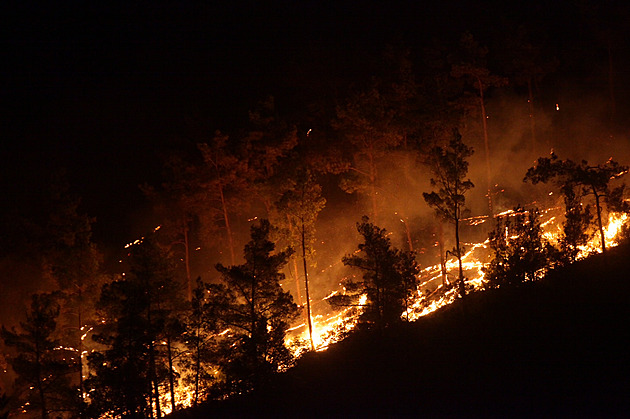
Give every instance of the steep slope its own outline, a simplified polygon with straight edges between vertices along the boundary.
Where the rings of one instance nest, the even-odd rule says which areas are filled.
[[[324,352],[307,355],[289,372],[280,376],[267,388],[255,394],[222,402],[213,402],[197,409],[179,413],[178,417],[389,417],[630,417],[630,389],[628,344],[630,336],[630,247],[624,246],[612,250],[605,256],[597,255],[551,275],[546,280],[515,289],[507,289],[475,294],[419,321],[382,332],[358,333]]]

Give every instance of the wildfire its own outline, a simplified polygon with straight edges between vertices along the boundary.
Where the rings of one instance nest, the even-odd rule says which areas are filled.
[[[419,274],[420,284],[414,297],[409,303],[409,308],[403,314],[403,318],[413,321],[452,303],[457,299],[458,293],[454,287],[445,287],[442,283],[442,274],[440,264],[425,267]],[[360,307],[353,307],[325,316],[317,316],[313,318],[314,329],[313,334],[314,343],[317,351],[323,351],[342,337],[355,326],[360,312]],[[478,290],[484,289],[485,281],[483,267],[490,262],[488,249],[489,239],[483,242],[466,244],[467,252],[461,257],[467,289]],[[615,247],[618,243],[618,236],[629,217],[625,214],[611,213],[608,218],[608,222],[604,230],[607,247]],[[544,237],[553,243],[557,243],[561,227],[558,222],[558,217],[553,213],[560,208],[551,208],[541,213],[548,219],[541,223]],[[596,235],[588,245],[582,248],[578,258],[582,258],[601,250],[601,244],[599,239]],[[305,324],[300,324],[293,329],[288,341],[293,342],[297,339],[307,340],[309,331],[305,329]],[[458,268],[458,260],[452,255],[446,264],[447,272],[456,272]],[[469,219],[470,225],[475,226],[485,222],[488,217],[473,217]],[[512,216],[517,215],[513,210],[509,210],[495,216]],[[306,351],[305,346],[299,351],[294,352],[297,356]],[[360,305],[365,303],[367,297],[363,296]],[[326,299],[338,292],[334,290]]]
[[[457,288],[443,284],[441,265],[437,264],[423,268],[419,275],[420,284],[417,291],[408,303],[408,308],[402,316],[405,320],[414,321],[454,302],[458,297]],[[363,294],[357,306],[347,307],[342,310],[312,316],[313,334],[313,342],[317,351],[324,351],[332,344],[339,341],[356,326],[363,305],[367,302],[367,296]],[[463,244],[466,251],[462,257],[462,263],[467,288],[473,290],[483,290],[485,282],[483,268],[490,260],[490,255],[488,250],[489,240],[483,242]],[[297,358],[309,350],[310,345],[305,344],[310,339],[305,321],[288,330],[286,342]],[[607,224],[604,230],[607,248],[618,245],[618,236],[628,219],[627,214],[610,214]],[[561,227],[555,214],[559,208],[552,208],[541,213],[545,219],[541,224],[544,237],[554,243],[558,241]],[[193,385],[189,385],[179,382],[175,387],[175,401],[178,408],[190,407],[193,403],[195,390]],[[599,236],[595,235],[590,243],[581,250],[579,258],[585,257],[589,254],[600,251],[601,247]],[[171,401],[169,389],[163,385],[160,399],[161,409],[164,414],[171,413]],[[458,269],[458,262],[454,254],[445,262],[449,280],[454,281],[454,274]],[[476,226],[486,221],[491,217],[483,216],[467,219],[469,225]],[[507,217],[516,215],[515,211],[506,211],[495,216]],[[321,300],[324,301],[340,291],[333,291]],[[220,334],[228,333],[228,329]]]

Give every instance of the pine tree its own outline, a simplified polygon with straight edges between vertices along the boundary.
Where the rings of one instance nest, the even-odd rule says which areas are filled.
[[[437,192],[423,193],[423,197],[427,204],[435,209],[438,216],[454,224],[455,230],[455,248],[453,252],[457,257],[459,268],[458,284],[459,293],[462,297],[466,294],[462,263],[462,248],[460,244],[460,233],[459,226],[465,206],[465,193],[475,185],[467,178],[468,166],[467,158],[473,154],[473,149],[464,144],[458,131],[454,129],[452,133],[452,137],[447,145],[433,147],[427,157],[427,162],[434,176],[431,180],[431,184],[439,188]]]
[[[576,198],[581,197],[592,196],[594,201],[595,217],[600,237],[602,253],[606,251],[605,235],[603,225],[603,213],[602,204],[606,203],[609,210],[624,209],[628,206],[622,200],[625,184],[611,189],[611,181],[625,175],[628,171],[628,167],[622,165],[611,159],[603,164],[591,167],[585,159],[578,163],[568,160],[559,160],[553,152],[549,157],[538,159],[535,166],[529,168],[524,180],[536,184],[540,182],[545,183],[552,181],[558,187],[565,197],[566,212],[569,226],[575,226],[575,211],[577,205]],[[579,224],[583,224],[589,216],[581,214]],[[575,234],[570,233],[568,237],[578,239],[582,233]],[[572,245],[577,246],[578,242]]]
[[[345,106],[337,108],[337,118],[333,125],[341,134],[346,141],[350,162],[346,176],[341,183],[342,189],[349,193],[359,192],[370,199],[370,214],[373,219],[377,219],[379,212],[379,175],[378,170],[380,161],[394,148],[399,146],[403,141],[403,136],[397,129],[394,123],[395,112],[392,110],[380,91],[375,87],[366,92],[358,94],[348,101]]]
[[[153,236],[130,248],[129,273],[103,287],[98,306],[103,318],[101,325],[93,337],[96,342],[104,346],[103,350],[90,355],[89,359],[93,372],[87,384],[94,390],[90,395],[92,409],[97,412],[124,415],[156,415],[161,418],[160,387],[167,382],[173,404],[174,397],[172,392],[174,376],[172,347],[177,328],[176,315],[181,308],[181,291],[174,277],[174,265],[168,253],[157,244]],[[166,345],[159,343],[166,340]]]
[[[514,285],[529,281],[539,280],[553,264],[556,252],[549,242],[543,238],[540,217],[540,212],[536,209],[526,211],[518,206],[509,216],[498,217],[496,229],[489,234],[489,246],[493,252],[494,256],[488,267],[484,268],[485,277],[490,287],[498,287],[506,285]]]
[[[489,136],[487,124],[486,100],[485,96],[487,89],[494,87],[501,87],[507,85],[508,81],[506,78],[491,73],[487,64],[487,60],[488,48],[480,45],[469,31],[462,35],[460,42],[460,56],[456,58],[452,68],[451,74],[455,77],[467,80],[475,91],[477,96],[483,130],[486,167],[487,185],[489,208],[491,215],[493,213],[492,194],[492,187],[490,157]]]
[[[320,211],[324,208],[326,201],[321,194],[321,187],[315,182],[312,174],[304,169],[290,183],[289,187],[284,193],[276,205],[281,214],[285,216],[288,222],[287,226],[289,241],[293,247],[301,249],[301,256],[303,268],[305,293],[306,293],[306,313],[311,349],[315,350],[313,339],[312,312],[311,313],[309,282],[307,267],[307,259],[312,258],[315,227],[315,223]]]
[[[183,376],[184,383],[194,388],[193,405],[197,405],[201,401],[206,399],[212,394],[211,390],[217,381],[218,352],[216,336],[219,332],[216,319],[210,315],[205,309],[208,299],[208,284],[204,283],[201,278],[197,278],[196,286],[193,290],[193,297],[191,301],[190,314],[185,324],[185,329],[182,339],[190,355],[183,358],[181,362],[187,372]]]
[[[282,290],[280,283],[285,277],[281,270],[287,262],[290,252],[286,251],[273,254],[276,245],[269,240],[271,226],[267,220],[261,220],[259,224],[251,227],[251,240],[245,247],[245,264],[226,267],[220,264],[215,267],[222,275],[222,282],[208,286],[209,294],[205,308],[210,316],[216,319],[219,329],[225,329],[220,344],[222,356],[220,362],[221,369],[226,378],[227,392],[248,390],[259,386],[264,383],[269,376],[290,362],[291,355],[285,345],[284,340],[289,324],[298,316],[298,309],[289,293]]]
[[[20,323],[21,331],[7,329],[3,326],[1,334],[6,346],[15,349],[16,354],[8,360],[17,377],[16,384],[19,399],[24,402],[21,408],[24,412],[39,412],[43,419],[49,418],[51,414],[64,412],[78,416],[78,400],[80,391],[78,387],[72,384],[71,377],[80,367],[77,354],[61,345],[57,336],[57,321],[60,312],[59,293],[49,293],[47,294],[33,294],[31,306],[25,322]]]
[[[61,181],[49,189],[51,202],[46,227],[47,247],[42,252],[42,267],[45,278],[53,280],[60,291],[59,303],[61,307],[58,324],[60,342],[69,350],[74,350],[79,364],[77,373],[73,380],[80,389],[80,404],[78,408],[81,413],[85,408],[83,381],[87,368],[84,355],[90,349],[89,340],[87,347],[85,339],[96,322],[94,307],[99,288],[105,280],[105,276],[101,269],[102,255],[92,240],[92,226],[94,219],[80,212],[80,199],[70,193],[68,184]]]
[[[417,275],[419,271],[413,252],[402,251],[392,247],[386,231],[369,222],[369,218],[364,216],[361,222],[357,224],[357,229],[365,242],[359,244],[359,253],[345,256],[341,261],[346,265],[357,269],[363,273],[360,280],[347,280],[343,282],[345,293],[332,296],[327,300],[334,306],[347,306],[359,304],[359,299],[363,294],[368,298],[362,308],[360,323],[365,326],[382,329],[401,321],[402,314],[408,307],[408,299],[417,288]]]

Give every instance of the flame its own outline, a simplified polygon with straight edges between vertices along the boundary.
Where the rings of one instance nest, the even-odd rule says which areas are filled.
[[[419,275],[420,284],[402,317],[411,321],[427,315],[455,301],[458,297],[458,291],[453,287],[445,287],[441,284],[442,278],[441,266],[437,264],[423,268]],[[317,351],[324,351],[332,344],[343,338],[344,334],[355,328],[361,308],[352,307],[324,316],[320,315],[313,318],[313,339]],[[462,257],[462,264],[467,288],[473,290],[483,290],[486,282],[483,269],[490,261],[490,253],[488,249],[489,241],[487,238],[484,242],[464,244],[468,249]],[[618,245],[618,236],[628,219],[628,214],[611,213],[604,231],[606,240],[606,247],[612,247]],[[541,212],[542,216],[549,217],[541,223],[544,238],[555,244],[561,233],[561,227],[558,216],[554,214],[561,208],[555,207]],[[589,244],[582,249],[578,257],[580,259],[597,252],[601,252],[601,244],[598,237],[594,237]],[[293,342],[297,339],[308,340],[308,332],[304,323],[292,328],[288,342]],[[458,262],[455,257],[451,257],[446,264],[447,272],[458,272]],[[474,226],[485,222],[488,217],[482,216],[467,219],[470,225]],[[496,215],[496,217],[515,216],[517,212],[509,210]],[[306,351],[306,345],[299,351],[294,351],[295,356],[299,356]],[[359,305],[364,305],[368,297],[363,295]],[[324,300],[339,292],[332,291]],[[439,286],[431,285],[439,282]],[[423,288],[428,291],[422,293]],[[431,292],[427,290],[434,288]]]
[[[442,285],[442,275],[440,263],[423,268],[418,276],[420,284],[417,291],[408,303],[408,308],[401,317],[410,321],[416,320],[454,302],[459,296],[456,288]],[[341,340],[356,326],[362,307],[367,301],[367,295],[362,295],[357,306],[347,307],[336,312],[332,311],[312,317],[313,333],[313,341],[316,351],[324,351],[331,345]],[[482,268],[490,261],[489,242],[487,238],[484,242],[464,244],[466,251],[462,257],[462,264],[467,288],[474,290],[484,289],[485,280]],[[310,346],[305,343],[309,340],[308,328],[305,323],[295,325],[287,331],[286,345],[292,349],[296,359],[308,351]],[[607,247],[615,247],[618,243],[618,236],[628,219],[628,215],[611,213],[604,231]],[[546,219],[541,224],[544,237],[556,244],[561,233],[560,218],[553,214],[560,208],[551,208],[541,212]],[[175,387],[175,399],[178,410],[189,407],[194,403],[194,386],[185,384],[179,379]],[[163,414],[168,414],[172,411],[169,387],[165,384],[161,386],[160,406]],[[592,253],[601,251],[601,245],[598,235],[591,242],[581,250],[579,258],[583,258]],[[451,278],[458,269],[458,260],[452,255],[445,264]],[[484,222],[490,217],[482,216],[468,219],[469,224],[474,226]],[[496,216],[515,216],[515,212],[510,210]],[[333,291],[321,300],[326,300],[341,291]],[[175,370],[179,370],[184,368],[176,361]],[[219,334],[229,333],[228,328]]]

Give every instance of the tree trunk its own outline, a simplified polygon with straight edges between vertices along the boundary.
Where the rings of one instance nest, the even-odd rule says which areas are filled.
[[[226,230],[231,259],[231,265],[235,265],[235,254],[232,231],[229,220],[229,215],[227,205],[225,198],[221,175],[219,168],[218,155],[217,155],[215,160],[211,160],[215,167],[216,172],[217,176],[217,185],[219,192],[221,203],[222,209],[222,213]]]
[[[254,369],[253,374],[254,374],[253,378],[254,388],[258,387],[259,370],[258,359],[258,327],[256,307],[256,267],[254,262],[252,273],[251,300],[250,310],[251,322],[251,347],[252,365]]]
[[[462,262],[459,233],[459,214],[457,214],[455,218],[455,229],[456,249],[457,259],[458,257],[459,272],[458,283],[460,296],[463,298],[466,294]],[[455,211],[458,212],[458,210]]]
[[[608,39],[607,51],[608,55],[608,81],[609,87],[610,109],[610,122],[614,122],[616,111],[616,102],[614,84],[614,71],[613,64],[612,47],[612,43],[610,39]]]
[[[296,286],[296,292],[297,302],[299,306],[303,305],[301,293],[301,285],[299,280],[299,276],[298,261],[297,257],[293,257],[293,267],[295,276]],[[289,224],[290,234],[292,238],[295,230],[289,214],[286,215],[288,226]]]
[[[440,258],[440,264],[442,279],[442,285],[445,286],[448,284],[446,264],[446,257],[444,245],[443,221],[443,220],[439,219],[438,222],[438,238]]]
[[[157,380],[157,371],[155,359],[154,336],[150,335],[149,338],[149,369],[150,383],[153,383],[153,388],[155,400],[156,416],[158,419],[162,417],[161,412],[159,396],[159,388]],[[148,298],[147,313],[147,323],[151,328],[152,324],[152,318],[151,314],[152,310],[151,298],[150,293]],[[145,289],[150,290],[149,285],[147,280],[145,280]],[[153,406],[150,406],[151,415],[153,411]],[[151,389],[149,389],[149,394],[151,394]]]
[[[194,406],[197,406],[198,400],[199,391],[200,361],[200,347],[199,326],[198,324],[196,331],[196,354],[195,377],[195,387],[194,402]]]
[[[167,335],[167,351],[169,370],[169,382],[171,401],[171,406],[172,412],[176,412],[176,407],[174,387],[173,361],[171,346],[171,337]]]
[[[600,199],[600,197],[596,191],[595,188],[591,188],[593,189],[593,193],[595,197],[596,205],[597,216],[598,226],[600,234],[601,239],[602,253],[606,253],[605,234],[603,228],[601,212]]]
[[[82,312],[82,306],[83,302],[82,297],[82,289],[80,285],[78,288],[78,296],[79,300],[78,309],[78,323],[79,331],[78,350],[79,356],[78,360],[79,364],[78,368],[79,370],[79,416],[83,417],[85,409],[84,387],[83,380],[83,337]]]
[[[401,221],[404,225],[406,233],[407,243],[408,243],[409,251],[413,251],[413,245],[409,228],[407,223],[403,217],[401,217]]]
[[[305,231],[305,227],[303,219],[301,221],[301,236],[302,256],[304,273],[306,301],[309,336],[312,351],[316,350],[315,349],[313,338],[312,323],[310,301],[309,287],[309,283],[307,271],[306,252]]]
[[[190,257],[189,246],[188,227],[187,222],[184,226],[184,236],[185,258],[185,263],[187,283],[187,300],[190,301],[192,300],[192,286],[190,270]]]
[[[489,141],[488,136],[487,117],[484,98],[483,89],[483,85],[480,78],[477,78],[478,83],[479,95],[479,101],[481,110],[482,118],[482,122],[484,138],[484,143],[486,166],[487,187],[488,199],[488,203],[489,207],[490,215],[493,215],[492,189],[491,174],[490,164]]]
[[[40,333],[36,332],[35,337],[35,345],[36,367],[36,371],[37,389],[40,400],[41,410],[41,415],[42,419],[48,419],[48,413],[46,403],[45,393],[44,389],[42,373],[42,356],[40,346],[40,339],[39,334]]]
[[[153,341],[150,345],[149,350],[150,364],[152,379],[155,402],[156,416],[158,419],[162,417],[161,411],[159,387],[157,378],[157,374],[155,358],[154,346]]]
[[[232,231],[229,220],[229,216],[227,207],[227,203],[226,203],[222,184],[219,179],[219,186],[218,184],[219,189],[223,216],[226,230],[226,234],[228,239],[228,244],[230,252],[231,260],[231,265],[235,265],[235,254]]]
[[[376,192],[376,169],[375,165],[374,158],[372,151],[370,149],[369,156],[369,165],[370,169],[369,175],[371,190],[372,215],[376,223],[378,213],[377,209]]]
[[[534,103],[532,83],[532,79],[530,76],[527,81],[528,91],[529,118],[530,122],[530,126],[532,145],[532,155],[536,156],[536,131],[534,111]]]

